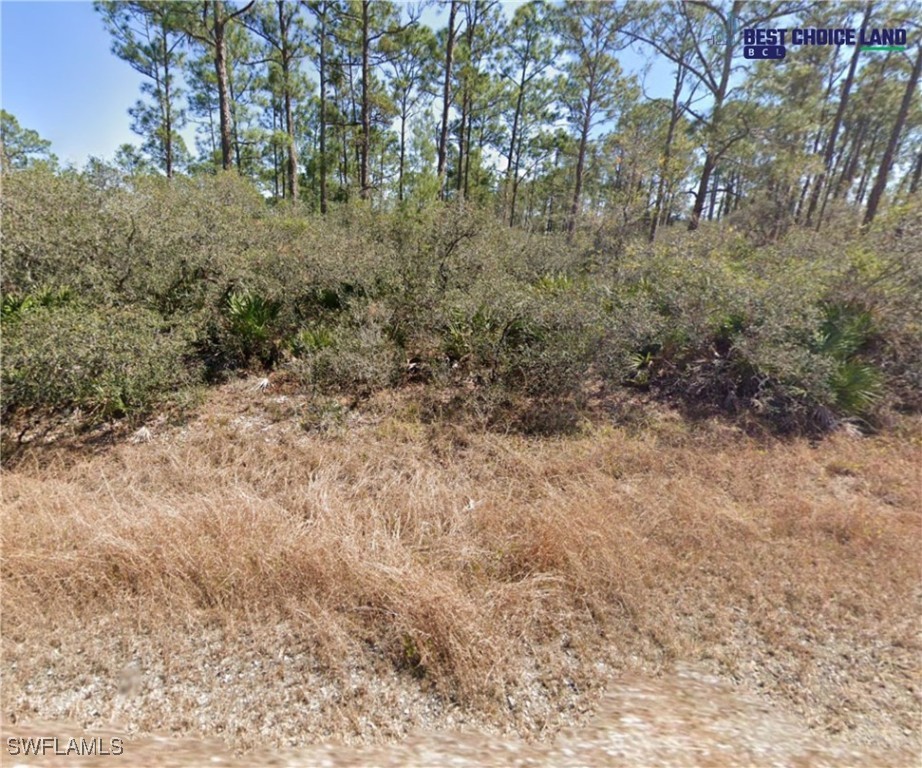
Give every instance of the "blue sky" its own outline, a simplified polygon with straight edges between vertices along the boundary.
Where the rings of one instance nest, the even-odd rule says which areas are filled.
[[[82,166],[90,155],[111,160],[118,146],[124,143],[140,144],[140,138],[130,130],[130,118],[127,111],[139,97],[142,77],[110,52],[111,41],[91,3],[84,0],[0,0],[0,105],[15,116],[24,127],[32,129],[52,142],[52,149],[62,162]],[[429,10],[423,21],[435,27],[445,24],[445,14]],[[639,66],[640,58],[627,52],[621,56],[624,67]],[[523,0],[504,3],[504,9],[509,16]],[[191,126],[185,130],[188,146],[194,147],[194,130]],[[670,77],[668,67],[661,72],[663,77]]]
[[[141,76],[110,53],[110,39],[90,2],[52,2],[1,0],[0,9],[0,100],[3,108],[15,115],[23,126],[36,130],[52,143],[52,149],[63,162],[71,161],[81,165],[90,155],[111,158],[119,144],[137,141],[137,136],[130,131],[127,109],[139,98]]]

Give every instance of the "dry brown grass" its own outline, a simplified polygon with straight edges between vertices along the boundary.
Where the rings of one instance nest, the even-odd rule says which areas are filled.
[[[918,744],[919,712],[920,435],[917,423],[888,436],[802,441],[756,440],[718,423],[690,426],[666,415],[643,432],[597,426],[576,437],[541,440],[420,423],[393,407],[371,407],[346,427],[319,435],[270,418],[269,397],[235,384],[212,400],[198,419],[181,429],[156,431],[152,443],[118,445],[94,455],[41,451],[4,473],[2,519],[4,651],[4,713],[105,720],[105,696],[56,700],[36,680],[52,659],[69,654],[79,661],[56,668],[55,685],[79,688],[84,675],[111,676],[138,651],[141,636],[166,661],[166,676],[191,674],[179,657],[217,633],[271,661],[296,640],[317,668],[394,676],[429,695],[534,735],[562,720],[510,714],[512,698],[540,686],[551,703],[593,684],[596,663],[656,670],[680,659],[705,663],[724,676],[784,702],[814,726],[872,743]],[[196,703],[175,701],[137,720],[139,727],[208,734],[225,731],[231,709],[240,722],[230,735],[238,746],[252,745],[259,732],[211,680],[214,721],[189,719]],[[299,731],[303,740],[343,731],[334,709],[360,738],[382,738],[362,718],[377,699],[340,699],[311,717],[327,726]],[[267,672],[259,684],[271,689],[275,678]]]

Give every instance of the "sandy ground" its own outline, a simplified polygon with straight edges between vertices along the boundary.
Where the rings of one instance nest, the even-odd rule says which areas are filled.
[[[754,766],[797,766],[801,768],[840,768],[844,766],[918,766],[920,753],[909,749],[863,749],[832,738],[819,738],[794,717],[759,699],[740,693],[719,680],[688,667],[662,677],[625,676],[610,685],[586,726],[564,729],[551,743],[539,744],[471,731],[415,731],[402,740],[386,746],[352,747],[335,742],[297,750],[274,747],[270,742],[242,757],[234,757],[221,742],[150,736],[133,740],[116,730],[86,732],[57,723],[3,724],[4,745],[8,750],[11,735],[19,751],[25,749],[23,739],[56,736],[58,740],[40,756],[6,756],[3,765],[92,766],[127,764],[162,768],[199,765],[228,766],[266,765],[279,766],[458,766],[504,765],[509,766]],[[97,749],[124,751],[118,756],[87,757],[53,754],[68,751],[70,737],[99,739]]]

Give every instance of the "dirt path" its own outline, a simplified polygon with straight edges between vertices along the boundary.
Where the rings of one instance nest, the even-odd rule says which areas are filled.
[[[520,740],[474,733],[418,732],[393,745],[357,748],[331,744],[277,752],[268,747],[235,758],[221,742],[161,737],[125,739],[123,755],[98,757],[54,756],[52,747],[43,757],[9,756],[9,740],[57,735],[59,752],[67,749],[67,739],[101,737],[103,745],[111,750],[111,739],[120,737],[117,731],[81,732],[78,728],[49,723],[3,724],[4,765],[83,766],[141,765],[157,768],[188,766],[245,766],[257,764],[279,766],[472,766],[495,765],[522,766],[714,766],[796,766],[803,768],[855,766],[915,766],[922,756],[918,751],[872,751],[817,737],[787,713],[688,667],[661,678],[626,676],[611,685],[589,725],[564,731],[549,744],[528,744]]]

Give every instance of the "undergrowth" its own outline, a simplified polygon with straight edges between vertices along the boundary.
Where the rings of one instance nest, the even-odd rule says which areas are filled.
[[[895,209],[867,235],[845,226],[833,233],[792,230],[780,241],[755,242],[729,224],[690,233],[665,230],[657,243],[578,236],[575,240],[505,228],[487,212],[455,204],[414,211],[376,212],[360,205],[341,207],[323,219],[291,206],[270,207],[247,183],[231,175],[194,179],[133,179],[120,186],[96,184],[92,175],[33,169],[5,173],[3,203],[3,407],[6,417],[27,420],[76,411],[84,423],[151,412],[198,382],[219,382],[235,371],[282,371],[316,394],[363,397],[412,382],[453,389],[457,401],[499,423],[525,402],[542,411],[521,428],[550,431],[561,408],[581,409],[591,391],[643,390],[695,412],[753,416],[777,431],[825,431],[847,420],[867,429],[887,423],[890,412],[919,409],[922,339],[914,300],[922,291],[920,212],[915,208]]]

